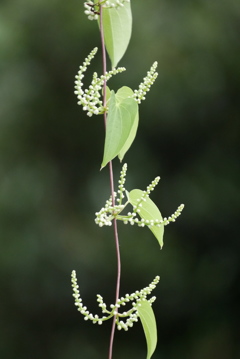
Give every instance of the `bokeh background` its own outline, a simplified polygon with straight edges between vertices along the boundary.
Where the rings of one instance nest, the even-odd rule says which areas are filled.
[[[110,85],[114,90],[125,84],[135,89],[154,60],[159,62],[159,77],[140,109],[140,127],[134,145],[126,156],[129,168],[126,187],[144,189],[156,175],[161,175],[161,181],[153,195],[164,216],[170,215],[180,203],[186,203],[185,211],[175,224],[166,227],[164,248],[161,252],[157,242],[147,229],[119,225],[122,260],[122,294],[144,287],[159,273],[161,280],[155,292],[157,299],[154,305],[159,331],[159,343],[154,359],[235,359],[240,357],[239,331],[240,271],[239,219],[240,209],[239,123],[240,59],[239,37],[240,31],[240,0],[187,0],[133,1],[133,34],[129,49],[119,65],[127,67],[128,71],[112,79]],[[103,151],[104,131],[101,117],[88,118],[78,105],[73,90],[74,77],[79,66],[92,48],[100,45],[97,24],[87,20],[83,13],[82,0],[1,0],[0,9],[0,274],[0,357],[4,359],[106,359],[111,323],[105,323],[101,328],[84,321],[74,307],[69,276],[73,268],[77,271],[81,294],[90,311],[98,312],[95,297],[100,292],[108,303],[114,302],[116,267],[115,251],[111,228],[97,228],[94,223],[94,213],[101,208],[109,194],[107,170],[99,171]],[[145,358],[146,348],[140,322],[127,333],[118,331],[114,347],[114,359],[130,358],[137,359]],[[91,71],[101,71],[99,53],[91,66]],[[114,170],[117,178],[121,166],[115,159]]]

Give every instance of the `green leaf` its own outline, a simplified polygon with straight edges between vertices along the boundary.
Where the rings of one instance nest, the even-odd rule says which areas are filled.
[[[132,96],[134,93],[132,89],[126,86],[121,87],[117,92],[116,95],[119,101]]]
[[[120,161],[122,161],[127,151],[128,151],[132,144],[136,136],[137,131],[139,122],[139,117],[138,104],[137,106],[137,110],[132,126],[131,130],[129,134],[128,138],[125,143],[118,155]],[[123,86],[122,88],[118,90],[117,94],[119,98],[125,98],[129,97],[133,95],[133,90],[126,86]]]
[[[151,306],[147,300],[143,301],[139,301],[140,306],[137,307],[139,317],[141,321],[146,339],[147,345],[147,359],[150,359],[156,348],[157,342],[157,329],[155,317],[154,313]]]
[[[103,8],[103,15],[102,13],[103,23],[104,37],[106,48],[110,58],[112,64],[112,68],[115,68],[123,56],[128,46],[131,37],[132,27],[132,18],[131,7],[130,3],[125,3],[123,7],[111,8]],[[116,2],[116,0],[111,0],[111,2]]]
[[[129,143],[131,138],[134,139],[133,135],[131,135],[133,126],[135,126],[136,117],[138,113],[138,105],[136,101],[132,98],[128,98],[129,94],[131,95],[133,93],[131,89],[126,87],[122,87],[115,95],[114,91],[111,91],[111,96],[109,102],[109,107],[107,119],[106,134],[105,139],[103,160],[101,166],[102,169],[110,161],[117,156],[124,149],[123,155],[130,146],[126,150],[126,143],[130,144]]]
[[[128,151],[132,144],[136,136],[137,131],[138,127],[139,119],[139,112],[137,111],[132,127],[129,135],[127,140],[119,153],[120,154],[118,156],[121,163],[123,159],[127,151]]]
[[[138,212],[139,216],[145,220],[149,220],[149,221],[158,219],[158,220],[162,221],[162,216],[158,208],[152,200],[148,197],[147,196],[146,201],[141,201],[142,205],[143,206],[139,207],[140,212]],[[138,201],[142,196],[144,192],[138,189],[135,189],[128,193],[128,199],[130,203],[134,206],[138,206]],[[164,225],[162,225],[159,227],[155,225],[149,228],[157,239],[159,243],[161,248],[163,247],[163,243]]]

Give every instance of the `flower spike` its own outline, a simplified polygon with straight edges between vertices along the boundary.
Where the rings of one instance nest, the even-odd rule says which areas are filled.
[[[100,211],[96,213],[95,223],[99,225],[100,227],[105,226],[111,226],[114,218],[123,221],[124,224],[128,224],[128,223],[132,225],[136,224],[140,227],[144,227],[146,226],[150,229],[154,226],[160,227],[168,225],[171,222],[175,222],[176,218],[180,215],[184,207],[183,203],[178,207],[176,211],[170,216],[162,219],[157,218],[153,218],[150,220],[143,218],[139,219],[139,215],[141,212],[141,208],[146,201],[150,194],[155,188],[158,183],[159,183],[160,177],[156,177],[147,187],[145,191],[141,191],[142,195],[137,201],[137,205],[133,205],[133,211],[123,215],[121,213],[128,204],[130,203],[128,198],[124,204],[122,203],[125,196],[124,193],[128,193],[124,187],[126,176],[127,168],[127,164],[124,164],[121,171],[117,193],[114,193],[114,196],[117,203],[114,207],[112,204],[112,199],[111,197],[107,200],[105,205]]]
[[[96,115],[104,113],[107,109],[103,107],[103,103],[101,97],[102,97],[101,93],[104,82],[109,80],[112,76],[118,73],[125,71],[125,67],[121,67],[114,69],[99,77],[98,78],[98,73],[94,72],[92,81],[88,89],[82,90],[83,84],[82,80],[84,77],[84,72],[86,72],[87,68],[90,64],[91,61],[94,57],[98,49],[94,48],[86,58],[82,66],[79,67],[78,74],[74,77],[76,78],[75,83],[75,90],[74,92],[77,96],[78,100],[78,104],[83,106],[83,110],[87,111],[87,115],[90,117],[94,114]]]
[[[143,79],[143,81],[139,86],[138,90],[134,90],[134,93],[132,97],[136,100],[139,105],[141,102],[141,101],[145,100],[146,93],[148,92],[155,81],[158,75],[158,74],[156,71],[156,70],[158,63],[156,62],[155,61],[150,69],[151,70],[147,72],[147,76]]]
[[[147,300],[151,306],[157,297],[154,296],[149,299],[146,298],[156,287],[161,277],[156,276],[152,282],[148,286],[144,288],[139,291],[138,290],[131,294],[127,294],[123,297],[119,298],[115,304],[111,304],[109,309],[107,309],[107,305],[104,303],[103,298],[100,294],[97,294],[97,299],[98,305],[102,312],[104,316],[93,315],[95,314],[90,313],[86,306],[84,306],[80,295],[79,288],[77,282],[76,271],[72,270],[71,279],[73,291],[73,296],[75,299],[75,306],[77,306],[79,312],[84,316],[84,320],[91,320],[93,324],[97,323],[100,325],[105,321],[116,315],[116,325],[118,330],[124,329],[125,330],[133,326],[134,322],[138,322],[138,305],[140,305],[141,301]],[[119,310],[121,307],[125,306],[132,301],[132,306],[130,309],[126,310],[121,313]]]

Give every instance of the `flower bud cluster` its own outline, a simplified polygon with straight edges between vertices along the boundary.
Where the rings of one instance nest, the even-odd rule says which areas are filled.
[[[120,178],[118,182],[119,183],[118,188],[118,192],[119,198],[118,196],[117,201],[121,206],[123,198],[125,197],[124,192],[126,191],[124,187],[125,182],[126,180],[127,164],[125,163],[122,168],[121,172],[120,173]]]
[[[123,330],[128,330],[128,328],[133,326],[134,322],[138,322],[138,306],[142,305],[141,304],[141,301],[147,300],[151,306],[156,299],[155,295],[149,299],[147,299],[147,295],[150,295],[153,289],[155,289],[161,277],[157,276],[156,276],[154,280],[146,287],[139,291],[135,291],[134,293],[130,294],[126,294],[125,297],[121,297],[117,302],[115,306],[113,306],[113,309],[118,310],[121,306],[125,306],[128,302],[132,301],[132,308],[128,311],[121,313],[121,314],[117,311],[118,315],[116,319],[116,323],[117,327],[118,330],[125,329]],[[124,323],[123,318],[127,318]]]
[[[116,0],[113,2],[105,0],[102,1],[100,0],[99,1],[98,3],[94,3],[94,1],[90,1],[84,2],[84,6],[86,10],[84,12],[88,17],[89,20],[98,20],[100,8],[101,4],[104,8],[116,8],[123,7],[125,3],[130,3],[130,0]]]
[[[146,191],[143,191],[143,194],[141,198],[136,201],[138,202],[137,206],[133,206],[134,212],[135,213],[136,213],[140,212],[140,208],[138,207],[142,207],[142,202],[146,201],[146,198],[148,198],[150,194],[155,188],[158,183],[159,183],[160,179],[160,177],[158,176],[151,182],[149,186],[147,186]]]
[[[95,219],[95,223],[99,225],[101,227],[105,225],[107,226],[111,226],[112,224],[112,220],[123,210],[126,205],[127,204],[123,205],[122,202],[123,198],[125,197],[124,192],[126,191],[124,187],[126,176],[127,168],[127,164],[125,163],[122,168],[121,172],[120,173],[120,178],[118,182],[118,197],[117,199],[117,194],[115,191],[114,196],[114,200],[116,199],[117,204],[113,206],[112,196],[107,200],[105,205],[100,211],[95,213],[96,217]]]
[[[99,227],[106,226],[111,226],[112,224],[112,220],[123,210],[125,206],[120,204],[121,205],[117,205],[113,206],[112,203],[112,196],[110,196],[109,200],[107,200],[105,205],[100,211],[95,213],[96,217],[95,219],[95,223],[99,225]],[[116,197],[116,193],[114,193],[115,198]]]
[[[146,93],[148,92],[155,81],[158,75],[158,74],[156,71],[156,70],[158,63],[156,62],[155,61],[150,69],[151,70],[147,72],[147,76],[143,79],[143,81],[139,86],[138,90],[134,90],[134,93],[132,97],[136,100],[139,105],[141,102],[141,101],[145,100]]]
[[[137,205],[133,205],[133,211],[129,212],[125,215],[120,215],[120,214],[130,201],[126,201],[123,205],[122,201],[125,195],[123,194],[127,192],[124,186],[125,184],[127,168],[127,164],[124,164],[121,171],[120,176],[118,183],[118,198],[116,191],[114,194],[114,201],[118,202],[118,204],[113,205],[112,197],[107,200],[105,205],[100,211],[95,213],[96,217],[94,222],[101,227],[106,226],[111,226],[113,218],[123,221],[124,224],[138,225],[140,227],[146,227],[151,228],[154,226],[159,227],[168,225],[171,222],[175,222],[176,218],[179,217],[184,207],[183,203],[178,207],[176,211],[170,216],[162,219],[150,219],[150,220],[138,217],[141,211],[141,207],[143,206],[143,202],[145,202],[158,183],[159,183],[160,177],[156,177],[150,184],[143,193],[141,197],[137,201]]]
[[[88,89],[82,90],[83,84],[82,80],[84,77],[84,72],[86,72],[87,68],[90,64],[91,61],[94,57],[98,49],[94,48],[87,57],[84,62],[79,68],[78,74],[74,77],[76,78],[75,83],[75,90],[74,92],[77,96],[78,100],[78,104],[83,106],[83,110],[87,111],[87,115],[90,117],[94,114],[96,115],[101,114],[107,110],[103,107],[103,103],[101,99],[101,91],[105,81],[107,81],[114,75],[121,72],[125,71],[125,68],[121,67],[114,69],[99,77],[98,78],[98,73],[94,72],[92,81]]]
[[[136,218],[135,219],[136,213],[137,212],[129,213],[128,212],[128,216],[121,216],[125,219],[123,219],[123,223],[126,224],[130,223],[132,225],[136,224],[140,227],[145,227],[146,225],[149,229],[150,228],[154,226],[159,227],[168,225],[171,222],[175,222],[176,218],[180,216],[182,211],[184,207],[184,204],[181,204],[177,209],[171,216],[163,218],[162,220],[156,219],[150,220],[146,220],[143,218],[140,219]]]
[[[84,6],[86,10],[84,12],[88,17],[89,20],[98,20],[99,12],[99,4],[97,9],[96,5],[97,6],[98,5],[93,2],[95,1],[86,1],[88,2],[84,2]]]
[[[171,222],[175,222],[176,218],[180,216],[184,208],[184,204],[181,204],[173,214],[167,218],[166,217],[163,219],[163,223],[165,226],[169,224]]]
[[[128,212],[127,216],[123,216],[118,219],[122,219],[124,224],[128,224],[129,223],[132,225],[136,224],[140,227],[144,227],[146,225],[149,227],[156,226],[156,225],[160,227],[161,224],[162,226],[162,222],[158,219],[152,220],[145,220],[143,217],[140,221],[138,217],[137,219],[137,213],[138,215],[140,211],[140,207],[142,207],[142,202],[146,201],[150,194],[154,189],[158,183],[160,179],[160,177],[156,177],[146,189],[146,191],[143,191],[142,197],[137,200],[138,204],[135,206],[133,206],[133,212]]]
[[[103,320],[105,320],[109,319],[104,316],[100,318],[99,317],[98,315],[94,315],[89,312],[86,306],[83,305],[82,300],[80,296],[79,287],[77,283],[76,271],[74,270],[73,270],[71,275],[71,279],[73,291],[73,296],[75,299],[75,306],[79,307],[78,308],[78,311],[84,316],[84,320],[91,320],[94,324],[97,323],[100,325],[102,324]]]
[[[107,314],[101,317],[94,315],[88,311],[86,306],[83,305],[82,300],[80,296],[79,287],[77,283],[76,273],[73,269],[71,276],[71,279],[73,291],[73,296],[75,299],[75,304],[78,308],[78,311],[84,316],[84,320],[91,320],[94,324],[97,323],[100,325],[105,321],[116,315],[116,324],[118,329],[121,330],[121,329],[128,330],[128,328],[133,326],[134,322],[138,322],[138,308],[141,304],[142,301],[147,300],[151,306],[157,297],[154,296],[149,299],[146,298],[156,287],[161,277],[156,276],[154,280],[146,287],[139,291],[138,290],[131,294],[127,294],[123,297],[119,298],[116,304],[110,304],[110,310],[107,309],[107,305],[105,304],[101,295],[97,294],[97,298],[98,306],[100,307],[103,314]],[[121,313],[119,311],[120,307],[124,306],[130,302],[132,302],[132,308],[128,310]]]

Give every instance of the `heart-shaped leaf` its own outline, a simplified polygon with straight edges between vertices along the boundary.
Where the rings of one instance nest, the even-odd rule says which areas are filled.
[[[158,208],[154,202],[148,197],[147,196],[146,200],[141,202],[142,206],[139,206],[139,213],[138,211],[139,216],[150,223],[153,220],[157,220],[162,221],[162,216]],[[163,242],[164,226],[163,224],[159,226],[158,225],[154,225],[150,227],[149,228],[157,239],[159,243],[161,248],[163,247]],[[139,200],[143,196],[144,192],[138,189],[135,189],[128,193],[128,199],[130,203],[134,206],[137,206],[139,203],[138,199]]]
[[[138,302],[138,314],[142,324],[146,340],[147,346],[147,359],[150,359],[156,348],[157,342],[157,329],[155,317],[153,310],[151,306],[147,300],[143,301]]]
[[[107,119],[106,134],[105,139],[103,160],[101,166],[102,169],[110,161],[121,153],[125,154],[127,149],[131,146],[125,147],[127,142],[129,145],[130,138],[134,139],[134,135],[131,135],[133,126],[134,126],[138,113],[138,103],[132,98],[127,97],[133,93],[130,88],[125,87],[118,90],[116,94],[111,90],[111,96],[108,103],[109,107]]]

